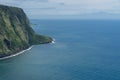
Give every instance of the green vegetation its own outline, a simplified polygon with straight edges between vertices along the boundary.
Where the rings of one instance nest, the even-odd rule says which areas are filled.
[[[28,48],[30,46],[35,44],[36,46],[37,44],[50,43],[52,40],[52,38],[36,34],[35,33],[31,27],[30,26],[29,21],[26,15],[22,9],[21,8],[11,7],[0,5],[0,57],[4,57],[5,56],[10,55],[24,49]]]

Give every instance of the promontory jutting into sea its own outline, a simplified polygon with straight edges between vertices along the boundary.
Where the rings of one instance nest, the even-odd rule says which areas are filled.
[[[36,34],[30,26],[29,21],[26,15],[22,9],[21,8],[6,6],[0,5],[0,13],[1,11],[0,16],[0,58],[4,58],[4,57],[13,55],[18,53],[23,50],[28,48],[33,45],[38,44],[48,43],[52,42],[52,38],[49,37]]]

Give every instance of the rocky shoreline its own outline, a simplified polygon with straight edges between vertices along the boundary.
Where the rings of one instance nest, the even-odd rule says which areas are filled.
[[[0,56],[0,60],[1,60],[13,57],[21,54],[31,49],[32,49],[33,46],[32,46],[28,48],[20,51],[18,51],[15,53],[10,54],[6,55]]]

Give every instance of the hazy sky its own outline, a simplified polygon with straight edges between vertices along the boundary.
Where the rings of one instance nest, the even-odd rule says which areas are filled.
[[[23,8],[24,10],[30,18],[107,18],[105,19],[110,18],[119,18],[120,20],[120,0],[0,0],[0,3],[3,4],[9,5],[16,6]]]

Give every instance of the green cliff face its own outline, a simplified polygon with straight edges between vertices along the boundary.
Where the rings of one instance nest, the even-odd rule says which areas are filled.
[[[49,37],[44,36],[35,34],[35,33],[31,27],[30,27],[28,18],[27,17],[23,10],[21,8],[11,7],[0,5],[0,57],[8,56],[12,54],[20,51],[27,48],[32,45],[37,44],[39,44],[48,43],[52,41],[53,40]]]

